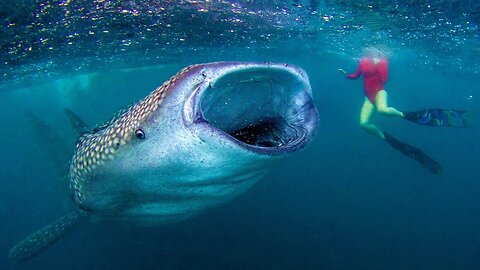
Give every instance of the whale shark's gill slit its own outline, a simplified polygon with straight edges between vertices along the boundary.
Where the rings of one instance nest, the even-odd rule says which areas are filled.
[[[200,103],[202,118],[211,125],[233,137],[238,141],[255,147],[274,148],[280,148],[301,141],[306,131],[301,128],[304,115],[302,115],[303,99],[304,90],[296,77],[286,71],[266,69],[256,69],[254,70],[232,72],[217,79],[214,84],[203,93]]]

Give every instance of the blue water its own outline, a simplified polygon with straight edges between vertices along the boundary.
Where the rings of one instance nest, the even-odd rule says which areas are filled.
[[[480,191],[478,159],[480,153],[479,102],[479,5],[474,1],[433,1],[427,5],[396,1],[248,1],[196,2],[180,1],[175,5],[152,1],[97,1],[91,5],[65,2],[19,1],[13,4],[1,1],[1,21],[0,116],[2,127],[0,134],[0,269],[480,269]],[[219,60],[288,62],[302,67],[309,75],[321,120],[317,136],[307,148],[279,162],[273,171],[245,194],[200,216],[180,223],[150,228],[140,228],[113,222],[90,223],[72,233],[41,255],[21,265],[15,265],[8,260],[8,251],[17,242],[71,209],[59,164],[50,156],[48,147],[27,114],[33,114],[52,127],[59,140],[54,145],[65,145],[67,162],[74,147],[75,135],[62,111],[67,106],[92,125],[104,122],[119,110],[143,97],[187,64]],[[404,111],[436,107],[463,109],[472,112],[471,126],[465,129],[420,126],[399,119],[376,116],[374,122],[401,140],[421,148],[444,166],[444,174],[436,176],[358,127],[359,112],[363,103],[362,82],[345,80],[336,69],[354,70],[364,49],[372,45],[386,52],[390,60],[390,78],[386,86],[390,104]]]

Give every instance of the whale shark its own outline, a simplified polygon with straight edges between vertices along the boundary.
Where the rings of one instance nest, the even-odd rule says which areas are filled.
[[[276,161],[303,148],[314,138],[319,120],[318,113],[312,98],[312,91],[307,74],[300,68],[289,64],[244,62],[216,62],[189,66],[180,71],[144,98],[116,115],[108,122],[84,133],[78,138],[67,176],[70,196],[75,206],[74,210],[23,240],[11,249],[9,256],[12,261],[21,263],[39,254],[55,243],[70,231],[89,221],[116,220],[142,226],[157,226],[162,224],[181,221],[198,215],[210,208],[230,200],[249,189],[253,184],[266,175]],[[76,125],[84,126],[83,122],[70,114]]]

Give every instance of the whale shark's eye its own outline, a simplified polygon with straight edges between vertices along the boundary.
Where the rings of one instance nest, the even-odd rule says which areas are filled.
[[[145,134],[143,130],[141,129],[137,129],[135,132],[135,134],[136,138],[141,139],[145,139]]]

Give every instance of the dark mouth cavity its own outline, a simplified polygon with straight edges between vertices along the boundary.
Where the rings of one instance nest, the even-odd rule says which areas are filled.
[[[264,118],[232,132],[226,132],[235,138],[240,141],[250,145],[264,147],[281,147],[295,140],[298,135],[295,129],[289,125],[282,118]]]
[[[308,109],[312,107],[310,96],[305,91],[306,84],[293,74],[284,70],[274,70],[266,68],[257,68],[253,70],[242,70],[233,72],[223,76],[214,82],[212,86],[205,90],[200,105],[203,119],[216,128],[225,132],[240,142],[251,146],[269,148],[276,148],[288,146],[293,146],[302,142],[306,135],[305,120],[308,114]]]

